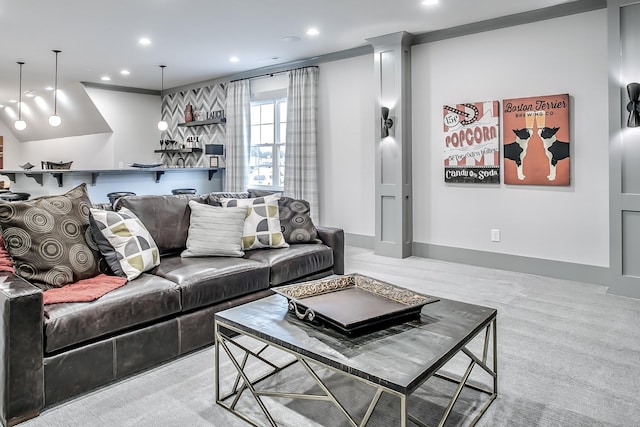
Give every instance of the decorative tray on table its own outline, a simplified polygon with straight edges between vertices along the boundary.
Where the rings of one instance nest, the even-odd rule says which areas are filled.
[[[273,291],[287,298],[289,311],[301,320],[325,323],[348,335],[406,320],[412,317],[418,317],[423,306],[439,300],[436,297],[425,295],[359,274],[353,274],[272,288]]]

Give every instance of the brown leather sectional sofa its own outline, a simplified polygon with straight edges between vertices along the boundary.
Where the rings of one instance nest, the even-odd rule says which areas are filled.
[[[141,219],[155,240],[161,254],[161,262],[159,266],[93,302],[43,305],[42,291],[20,277],[4,272],[0,273],[0,421],[5,425],[12,425],[38,415],[43,408],[157,365],[213,343],[213,313],[230,307],[270,295],[274,286],[344,273],[344,237],[342,229],[317,227],[320,243],[291,244],[288,248],[247,251],[243,258],[220,257],[182,258],[178,255],[184,249],[189,225],[188,200],[197,196],[132,196],[119,199],[115,204],[127,207]]]

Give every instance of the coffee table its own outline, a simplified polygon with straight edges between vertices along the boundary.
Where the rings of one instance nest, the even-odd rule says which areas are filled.
[[[487,395],[486,401],[477,411],[471,425],[475,424],[497,396],[497,364],[496,309],[441,298],[436,302],[424,306],[419,318],[353,337],[299,319],[289,313],[287,299],[281,295],[275,295],[219,312],[215,314],[216,386],[216,402],[252,425],[265,425],[238,410],[238,402],[243,394],[252,396],[270,426],[277,425],[263,397],[316,400],[333,403],[352,426],[365,426],[371,418],[382,395],[387,393],[400,399],[400,408],[396,425],[405,427],[409,421],[421,426],[427,425],[409,413],[408,398],[428,379],[436,377],[458,384],[438,424],[444,425],[463,389],[467,387]],[[356,420],[325,384],[317,372],[324,368],[372,386],[375,392],[362,419]],[[322,394],[288,393],[268,389],[264,380],[295,364],[300,364],[322,390]],[[463,355],[469,361],[466,370],[458,377],[440,372],[442,367],[456,355]],[[224,393],[221,387],[221,359],[223,355],[231,361],[234,377],[233,386],[226,382]],[[489,379],[490,386],[474,384],[468,381],[474,367],[482,370]],[[288,353],[289,360],[279,366],[267,357],[268,349]],[[258,376],[251,374],[250,360],[258,360],[270,369]],[[254,341],[259,342],[258,347],[245,344]],[[472,342],[475,347],[475,353],[469,349]]]

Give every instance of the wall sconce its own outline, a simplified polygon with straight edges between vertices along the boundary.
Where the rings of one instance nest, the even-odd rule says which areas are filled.
[[[390,130],[393,126],[393,121],[389,116],[389,108],[385,107],[382,107],[382,116],[381,137],[385,138],[389,136],[389,132]]]
[[[157,126],[160,131],[166,131],[168,127],[168,125],[166,121],[162,119],[162,98],[164,90],[164,69],[167,65],[158,65],[161,69],[161,119],[158,123]]]
[[[640,127],[640,103],[639,99],[640,95],[640,83],[631,83],[627,85],[627,89],[630,102],[627,104],[626,108],[629,113],[629,115],[627,123],[627,127]]]
[[[61,118],[57,114],[57,94],[58,88],[57,90],[58,80],[58,54],[62,51],[58,50],[52,50],[55,54],[55,75],[54,98],[54,113],[49,118],[49,124],[54,127],[60,126],[61,122]]]

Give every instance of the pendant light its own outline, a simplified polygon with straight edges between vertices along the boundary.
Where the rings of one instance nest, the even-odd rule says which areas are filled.
[[[24,62],[16,62],[18,63],[20,68],[19,81],[19,93],[18,116],[18,120],[14,123],[14,127],[18,130],[22,130],[26,129],[26,122],[22,120],[21,113],[22,103],[21,99],[22,95],[22,67],[24,64]]]
[[[164,87],[164,69],[167,65],[158,65],[161,69],[161,119],[158,123],[157,126],[160,131],[166,131],[168,127],[168,126],[167,122],[162,119],[162,102]]]
[[[49,118],[49,125],[56,127],[61,124],[61,118],[57,114],[57,100],[58,68],[58,54],[62,51],[58,50],[52,50],[55,54],[55,75],[54,98],[54,113]]]

